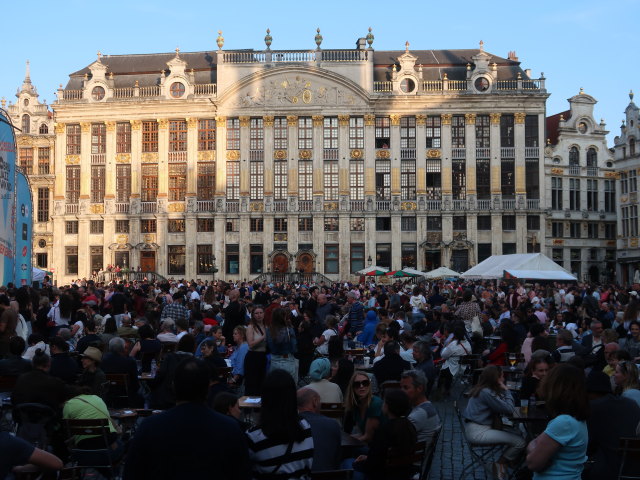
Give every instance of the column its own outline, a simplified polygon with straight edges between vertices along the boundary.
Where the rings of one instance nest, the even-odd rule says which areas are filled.
[[[166,204],[168,197],[168,119],[158,119],[158,200],[164,200],[164,202],[158,202],[158,213],[167,213],[159,208],[162,203],[166,208]]]
[[[472,200],[475,206],[475,197],[477,193],[476,186],[476,136],[475,126],[476,118],[476,114],[469,113],[465,115],[465,143],[466,149],[465,153],[466,169],[466,192],[468,197],[473,196],[468,200]]]
[[[187,118],[187,178],[186,199],[188,204],[189,197],[197,197],[197,175],[198,153],[198,118]]]
[[[112,200],[115,198],[116,182],[115,166],[116,144],[116,122],[106,122],[106,144],[105,167],[105,200]]]
[[[369,211],[368,205],[370,200],[371,210],[374,210],[375,194],[375,164],[376,160],[375,137],[375,115],[371,114],[368,114],[364,116],[365,133],[364,131],[365,140],[364,169],[365,180],[364,184],[365,210]],[[365,257],[368,257],[369,252],[365,251]],[[368,251],[368,246],[364,248]],[[373,252],[375,255],[375,248]]]
[[[390,122],[391,126],[390,131],[390,144],[391,166],[391,191],[392,201],[394,196],[400,196],[401,192],[400,179],[400,158],[401,154],[400,143],[400,115],[394,114],[396,115],[390,115]]]
[[[90,268],[90,246],[88,241],[89,235],[89,224],[91,220],[85,215],[89,213],[89,207],[91,187],[91,123],[81,123],[81,147],[80,166],[81,174],[79,207],[80,215],[76,216],[78,223],[78,233],[77,237],[78,253],[78,277],[82,277],[87,276],[91,273]]]
[[[339,215],[339,232],[341,232],[339,236],[339,279],[345,279],[351,274],[350,263],[351,254],[350,249],[350,225],[349,214],[345,212],[341,212]]]
[[[216,181],[215,196],[219,198],[226,196],[226,163],[227,159],[226,140],[226,117],[222,116],[218,116],[216,119]],[[221,230],[218,229],[218,225],[216,221],[216,232],[220,232],[220,233],[224,239],[224,222],[222,225]],[[216,258],[221,258],[220,263],[224,260],[222,251],[219,257],[216,252]],[[224,271],[219,267],[220,273]]]
[[[300,153],[298,147],[298,117],[293,115],[287,116],[288,140],[288,151],[287,158],[289,159],[288,170],[288,193],[289,197],[296,198],[298,197],[298,161],[300,158]],[[322,118],[320,115],[320,122],[322,122]],[[316,121],[314,116],[314,123]]]
[[[264,166],[264,192],[265,202],[269,197],[273,197],[274,191],[274,169],[273,165],[274,143],[274,133],[273,129],[274,123],[274,116],[263,116],[264,134],[264,154],[263,158]],[[268,203],[272,203],[270,198]]]
[[[324,190],[324,179],[323,164],[324,160],[323,137],[323,116],[314,116],[312,120],[313,124],[313,151],[312,155],[313,163],[313,185],[314,211],[317,211],[317,204],[321,205],[319,210],[323,210]],[[314,232],[315,230],[315,219],[314,221]]]
[[[133,120],[131,123],[131,190],[130,211],[135,212],[140,212],[139,204],[141,195],[141,179],[140,177],[141,167],[142,143],[141,120]]]
[[[393,270],[402,269],[403,267],[401,259],[401,246],[402,242],[401,223],[401,216],[400,212],[393,212],[391,218],[391,231],[392,235],[391,256],[391,269]]]
[[[187,279],[197,278],[197,243],[198,238],[197,231],[197,220],[196,216],[197,208],[197,175],[198,153],[198,118],[187,118],[187,185],[185,199],[185,234],[184,232],[186,254],[185,263],[185,275]]]
[[[349,146],[349,115],[338,115],[339,127],[339,150],[338,154],[339,178],[339,194],[341,201],[343,197],[348,197],[350,191],[349,186],[349,162],[351,158]]]
[[[186,252],[185,273],[186,279],[194,279],[198,277],[197,268],[197,245],[198,241],[197,228],[197,219],[195,213],[187,212],[185,219],[185,240]]]
[[[250,219],[248,215],[240,216],[238,229],[239,229],[239,279],[245,279],[249,278],[250,272],[250,258],[249,254],[250,248],[249,236],[250,224]]]
[[[490,176],[491,194],[494,205],[496,204],[496,198],[500,201],[501,195],[501,174],[500,131],[500,123],[501,113],[490,113]]]
[[[250,117],[246,116],[239,117],[240,129],[240,195],[241,205],[248,206],[248,199],[250,191],[250,171],[248,157],[249,159],[250,141]],[[244,212],[247,209],[243,208]]]
[[[426,136],[426,115],[416,115],[416,142],[417,140],[416,149],[416,194],[419,200],[419,197],[426,194],[426,144],[425,140]],[[419,235],[418,238],[422,238]]]
[[[451,159],[452,155],[451,130],[452,114],[441,114],[441,137],[442,161],[441,174],[443,202],[446,205],[451,205],[452,185],[452,163]]]
[[[527,253],[527,236],[526,211],[525,150],[525,113],[514,113],[514,120],[515,159],[515,178],[516,214],[516,253]]]

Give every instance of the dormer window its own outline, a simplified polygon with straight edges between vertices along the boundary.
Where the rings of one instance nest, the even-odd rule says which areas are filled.
[[[42,123],[39,128],[39,134],[45,135],[43,134],[48,134],[48,128],[47,124],[43,123]]]
[[[105,96],[105,92],[104,88],[100,86],[97,86],[92,89],[92,99],[95,101],[101,101]]]
[[[26,97],[23,101],[23,105],[26,107],[29,106],[29,99],[26,99]]]
[[[21,126],[23,135],[24,134],[29,134],[30,132],[30,117],[27,113],[22,116],[22,124]]]
[[[185,92],[185,85],[179,82],[175,82],[171,84],[170,89],[170,95],[174,98],[179,98],[183,96]]]
[[[631,138],[629,142],[629,147],[630,155],[633,156],[636,154],[636,140],[633,138]]]
[[[408,93],[412,93],[415,89],[416,88],[416,84],[414,80],[408,77],[405,77],[400,83],[400,88],[402,92],[408,94]]]

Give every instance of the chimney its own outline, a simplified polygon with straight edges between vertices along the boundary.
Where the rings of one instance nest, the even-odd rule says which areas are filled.
[[[508,54],[508,59],[514,61],[518,61],[518,58],[515,51],[509,51]]]
[[[531,79],[531,75],[532,73],[531,69],[525,69],[525,72],[524,70],[526,77],[527,75],[527,78]]]
[[[366,39],[363,37],[361,37],[357,39],[356,44],[356,49],[359,50],[364,50],[366,47]]]

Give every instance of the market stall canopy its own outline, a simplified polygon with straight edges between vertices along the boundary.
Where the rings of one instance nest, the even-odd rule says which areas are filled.
[[[577,281],[575,277],[548,257],[540,253],[532,254],[495,255],[488,258],[476,266],[465,272],[460,277],[464,279],[498,279],[506,277],[525,279],[540,280],[548,280]]]
[[[356,272],[357,275],[370,276],[378,276],[385,275],[388,271],[388,269],[384,267],[380,267],[375,265],[373,265],[361,270]]]
[[[426,273],[412,268],[406,267],[402,269],[402,271],[409,274],[413,276],[424,276],[425,274]]]
[[[460,273],[454,271],[446,267],[443,266],[431,271],[424,274],[425,278],[429,279],[452,278],[456,278],[460,277]]]
[[[391,271],[384,274],[387,276],[398,277],[414,277],[421,276],[423,272],[412,273],[408,271],[407,272],[407,268],[402,270]]]
[[[33,267],[32,270],[32,281],[36,281],[41,282],[43,281],[45,276],[51,274],[51,273],[44,270],[38,269],[40,268]]]

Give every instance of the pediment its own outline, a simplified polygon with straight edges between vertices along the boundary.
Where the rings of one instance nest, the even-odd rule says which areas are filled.
[[[294,68],[286,67],[278,70],[273,69],[266,72],[258,72],[242,80],[226,91],[220,98],[220,103],[235,109],[263,107],[277,108],[308,107],[316,106],[320,107],[337,106],[365,106],[368,101],[368,93],[346,77],[318,68]]]

